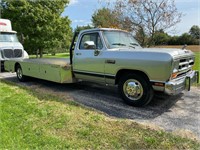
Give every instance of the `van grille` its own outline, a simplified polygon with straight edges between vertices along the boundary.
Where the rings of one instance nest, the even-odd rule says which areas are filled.
[[[6,58],[18,58],[22,57],[22,49],[4,49],[3,52],[3,56]]]

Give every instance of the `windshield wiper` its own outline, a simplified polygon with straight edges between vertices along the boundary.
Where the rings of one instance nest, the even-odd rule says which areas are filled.
[[[112,45],[125,46],[126,46],[126,44],[120,43],[113,43]]]
[[[128,46],[135,49],[135,47],[131,45]]]
[[[130,43],[130,45],[139,46],[137,43]]]

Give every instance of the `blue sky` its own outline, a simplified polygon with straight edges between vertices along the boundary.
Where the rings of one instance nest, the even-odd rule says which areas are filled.
[[[74,28],[78,25],[81,26],[89,24],[91,24],[91,17],[95,10],[102,7],[105,4],[101,3],[100,5],[99,1],[101,0],[70,0],[70,3],[68,7],[67,6],[63,14],[65,16],[69,16],[69,17],[72,22],[71,26]],[[177,7],[180,13],[181,11],[184,15],[181,22],[175,26],[175,30],[172,30],[172,29],[168,31],[167,32],[172,35],[180,35],[183,33],[188,32],[192,25],[199,25],[200,27],[200,0],[175,0],[176,7]]]

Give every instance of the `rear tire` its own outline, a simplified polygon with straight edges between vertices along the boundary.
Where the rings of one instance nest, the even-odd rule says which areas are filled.
[[[118,85],[118,89],[121,96],[126,103],[133,106],[140,107],[146,105],[150,102],[154,95],[152,87],[148,79],[147,80],[144,76],[136,74],[129,74],[121,78]]]
[[[20,82],[25,82],[27,78],[24,74],[23,76],[23,71],[20,65],[17,65],[16,68],[16,73],[17,77]]]

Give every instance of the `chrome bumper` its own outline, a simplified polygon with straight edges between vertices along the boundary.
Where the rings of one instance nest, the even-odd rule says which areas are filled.
[[[198,83],[199,79],[199,71],[192,71],[188,74],[187,75],[187,76],[182,78],[173,80],[165,83],[165,93],[171,95],[175,95],[180,93],[184,90],[190,91],[190,88],[193,83]]]

